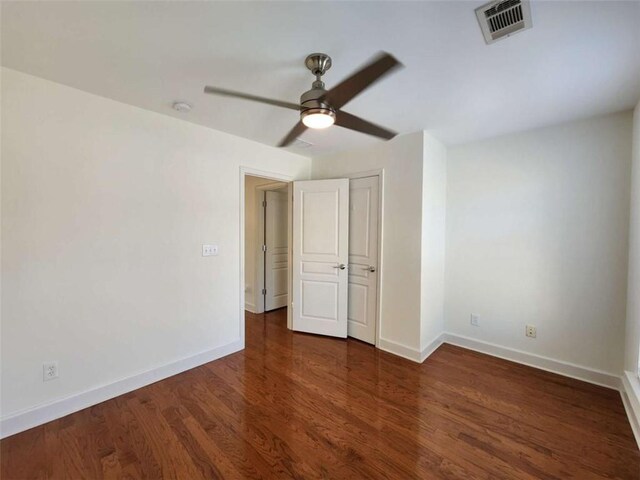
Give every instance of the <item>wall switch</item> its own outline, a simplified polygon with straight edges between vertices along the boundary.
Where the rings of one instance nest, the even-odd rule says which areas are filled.
[[[535,326],[530,325],[526,325],[526,335],[527,337],[536,338],[537,334],[537,330]]]
[[[58,377],[58,362],[47,362],[43,364],[43,381],[47,381],[59,378]]]
[[[475,326],[479,326],[480,319],[479,315],[475,314],[471,314],[470,321],[471,325]]]
[[[218,245],[202,245],[202,255],[203,257],[210,256],[217,256],[218,254]]]

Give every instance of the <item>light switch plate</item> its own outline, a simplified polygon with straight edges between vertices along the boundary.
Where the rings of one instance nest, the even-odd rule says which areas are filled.
[[[202,255],[203,257],[210,256],[217,256],[218,254],[218,245],[212,244],[210,245],[202,245]]]

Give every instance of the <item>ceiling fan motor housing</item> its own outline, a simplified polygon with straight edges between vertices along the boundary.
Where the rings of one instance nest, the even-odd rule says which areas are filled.
[[[329,104],[325,103],[322,99],[327,92],[324,88],[313,88],[302,95],[300,99],[301,109],[300,115],[301,119],[308,115],[315,114],[322,114],[330,116],[335,119],[335,111]]]

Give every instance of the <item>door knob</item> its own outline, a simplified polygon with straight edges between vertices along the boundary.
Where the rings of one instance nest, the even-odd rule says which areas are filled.
[[[344,264],[340,264],[335,266],[332,268],[336,268],[342,270],[346,269],[346,265]]]
[[[376,268],[375,267],[370,265],[371,266],[369,266],[363,269],[373,273],[374,272],[376,272]]]

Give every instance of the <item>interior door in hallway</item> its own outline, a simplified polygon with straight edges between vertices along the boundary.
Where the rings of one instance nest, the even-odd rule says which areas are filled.
[[[349,179],[334,179],[330,180],[302,181],[294,182],[293,217],[293,282],[292,326],[294,330],[312,333],[342,337],[347,337],[347,311],[348,277],[347,271],[349,240]]]
[[[266,250],[264,258],[265,262],[265,312],[287,306],[288,293],[287,289],[288,261],[288,233],[287,220],[288,210],[287,193],[283,191],[265,191],[265,198],[266,203],[265,212],[265,246]]]
[[[349,264],[348,287],[348,335],[371,344],[375,344],[376,333],[378,276],[378,232],[379,210],[379,176],[373,176],[362,178],[350,179],[349,208]]]

